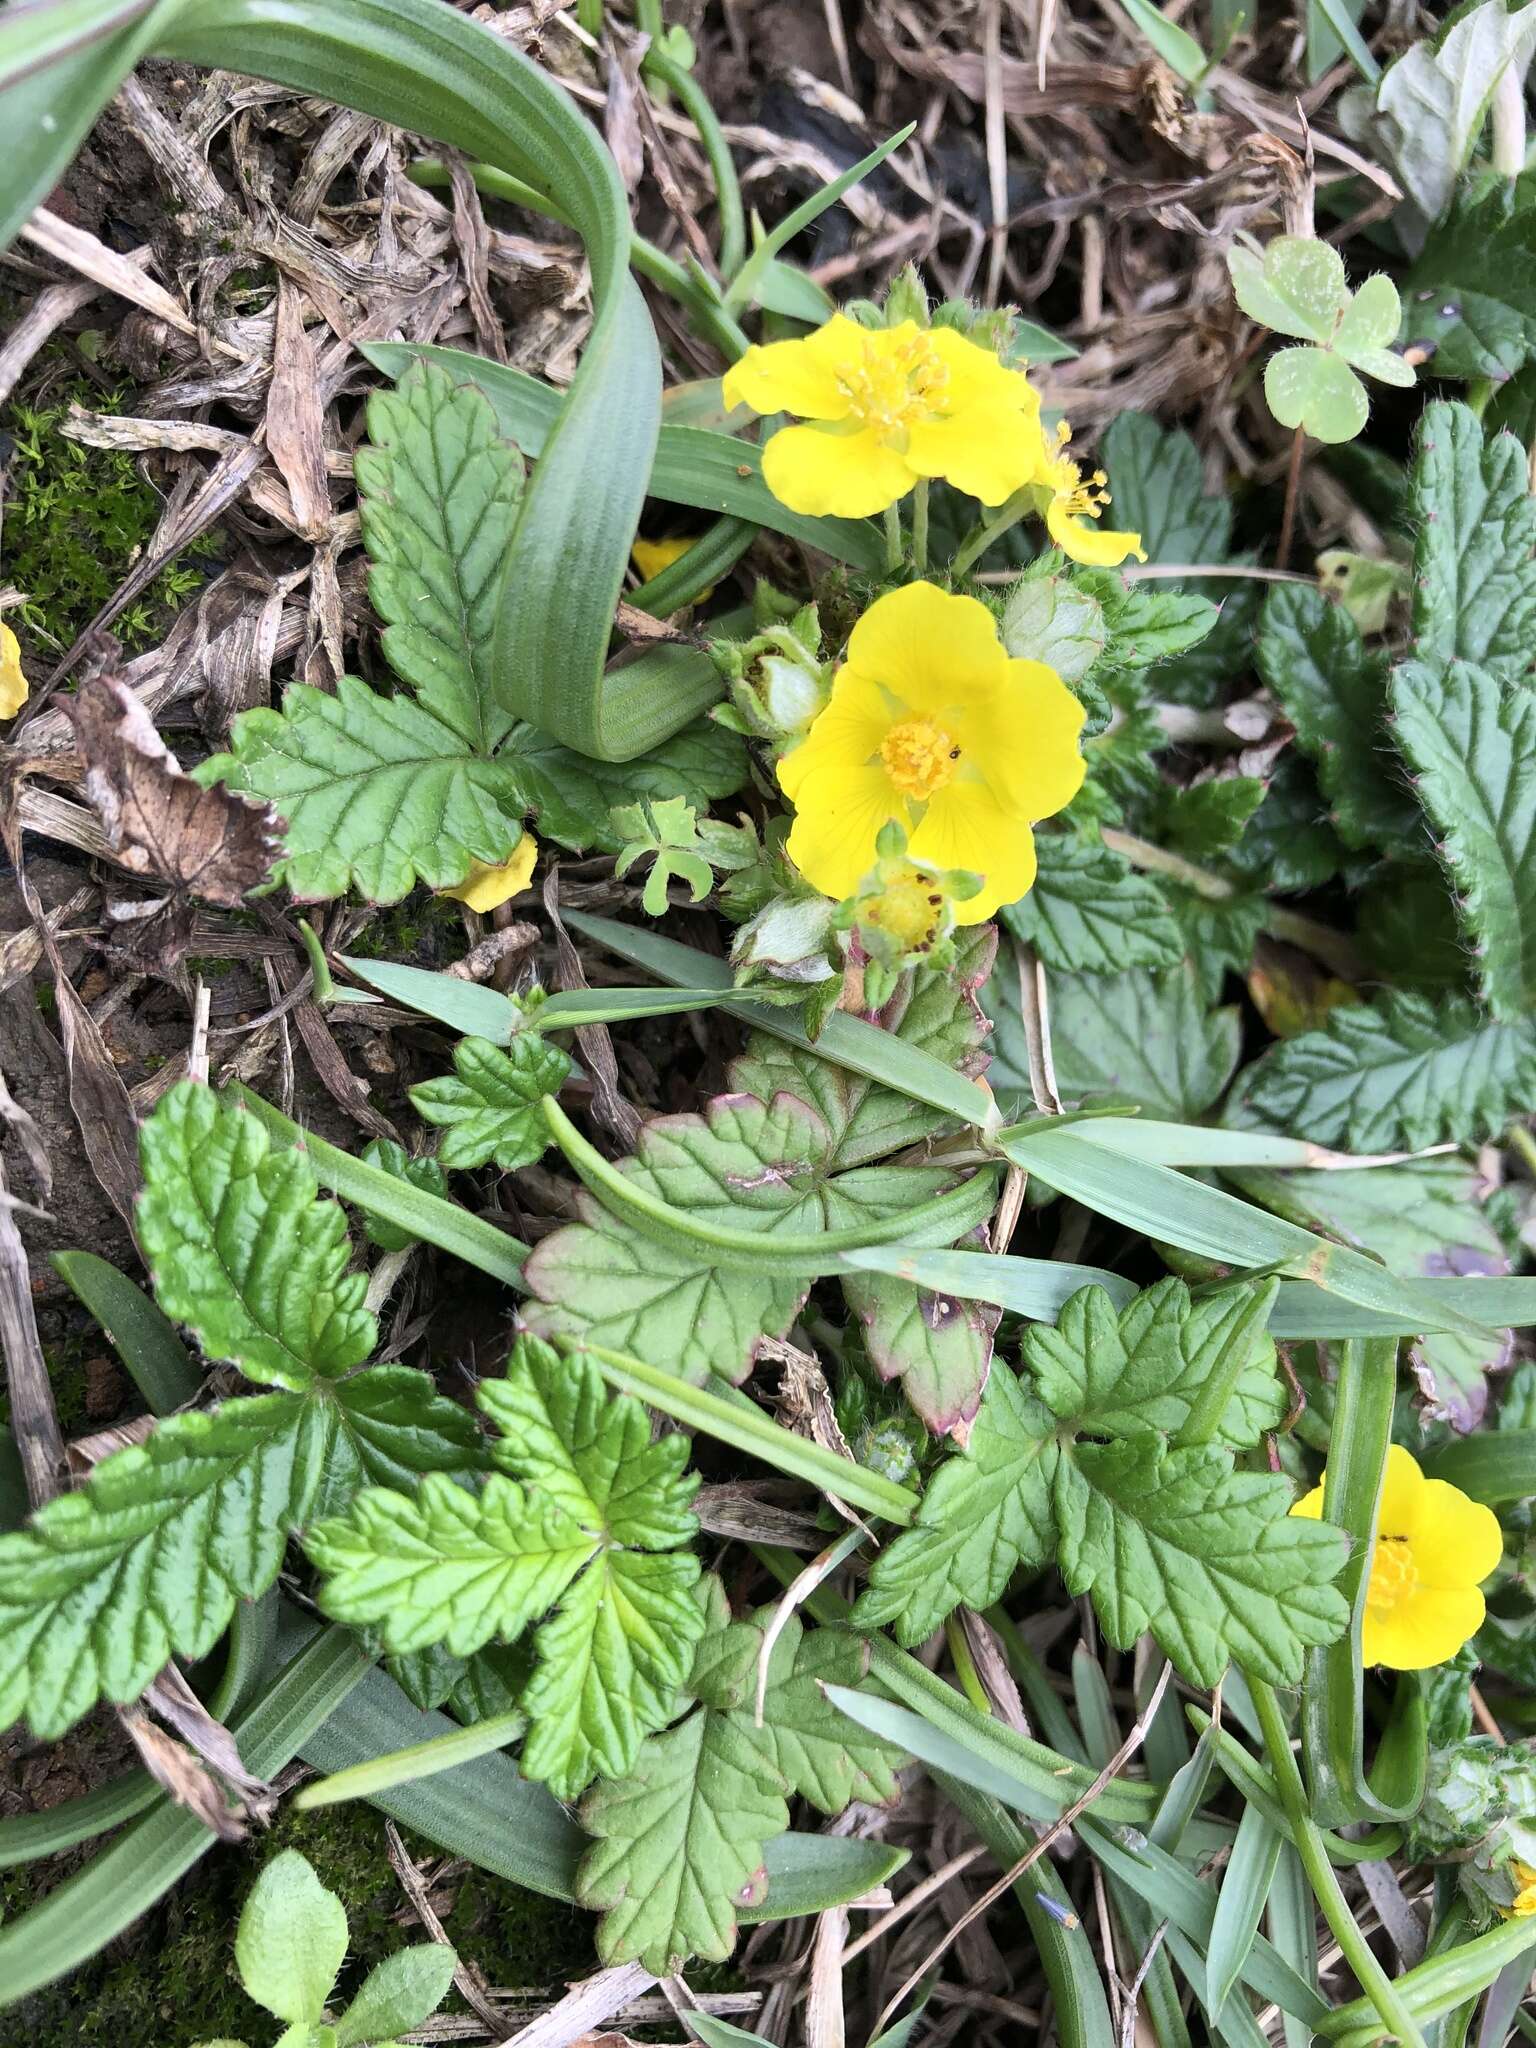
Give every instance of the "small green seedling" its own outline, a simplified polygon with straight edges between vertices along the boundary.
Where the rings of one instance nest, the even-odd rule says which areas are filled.
[[[398,2036],[423,2024],[447,1995],[458,1959],[446,1944],[425,1943],[397,1951],[371,1970],[356,1997],[339,2017],[329,2017],[326,2006],[349,1945],[347,1919],[341,1900],[322,1884],[305,1856],[286,1849],[265,1865],[242,1910],[234,1950],[241,1981],[248,1997],[288,2025],[273,2048],[399,2048]],[[244,2043],[225,2040],[204,2044],[204,2048],[246,2048]]]
[[[1366,425],[1369,401],[1360,375],[1405,388],[1415,383],[1414,369],[1388,346],[1398,333],[1401,316],[1399,294],[1389,278],[1378,273],[1351,294],[1341,258],[1330,245],[1308,237],[1281,236],[1261,251],[1254,245],[1236,245],[1228,251],[1228,266],[1238,303],[1250,317],[1277,333],[1297,337],[1304,345],[1281,350],[1267,363],[1264,382],[1266,399],[1276,420],[1332,445],[1354,439]]]

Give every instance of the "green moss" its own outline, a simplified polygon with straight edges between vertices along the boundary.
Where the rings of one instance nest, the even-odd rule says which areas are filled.
[[[41,409],[17,401],[8,411],[6,426],[14,441],[8,464],[10,482],[4,532],[3,578],[25,593],[19,615],[25,660],[27,632],[66,647],[114,592],[156,530],[162,502],[127,452],[92,448],[66,438],[61,429],[71,400],[98,412],[121,410],[123,393],[104,393],[85,378],[52,384]],[[162,638],[167,614],[205,579],[187,556],[218,551],[217,536],[202,536],[118,617],[111,630],[128,650]]]
[[[348,951],[357,957],[433,967],[459,956],[464,950],[462,907],[454,900],[419,889],[400,903],[382,910],[348,945]]]
[[[71,1976],[0,2016],[0,2048],[69,2042],[72,2048],[122,2048],[125,2042],[179,2048],[222,2037],[262,2044],[281,2030],[245,1997],[233,1967],[233,1941],[239,1913],[260,1866],[281,1848],[299,1848],[346,1907],[352,1944],[337,1996],[344,2004],[371,1967],[398,1948],[423,1938],[419,1927],[396,1919],[405,1901],[386,1853],[381,1817],[370,1808],[343,1806],[305,1814],[286,1807],[268,1833],[241,1847],[212,1851],[174,1892],[116,1944]],[[472,1870],[462,1878],[446,1926],[461,1954],[478,1964],[490,1982],[551,1990],[594,1967],[591,1916]],[[24,1868],[0,1874],[0,1913],[6,1920],[24,1911],[37,1892],[37,1871]],[[438,1853],[407,1833],[406,1846],[420,1862]],[[455,1991],[442,2010],[465,2011]]]

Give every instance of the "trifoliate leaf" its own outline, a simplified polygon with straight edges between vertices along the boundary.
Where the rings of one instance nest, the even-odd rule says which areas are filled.
[[[1378,846],[1397,852],[1414,828],[1414,805],[1393,757],[1385,727],[1387,667],[1384,657],[1365,648],[1358,628],[1347,611],[1308,586],[1286,585],[1272,588],[1265,603],[1258,643],[1258,670],[1297,731],[1298,743],[1315,759],[1335,830],[1354,849]]]
[[[1120,1313],[1102,1287],[1084,1287],[1067,1302],[1055,1327],[1037,1324],[1026,1332],[1021,1354],[1024,1373],[1052,1413],[1079,1432],[1120,1438],[1153,1432],[1172,1439],[1179,1433],[1213,1370],[1241,1352],[1244,1363],[1218,1426],[1219,1439],[1235,1447],[1251,1446],[1283,1419],[1288,1402],[1277,1376],[1275,1349],[1264,1328],[1275,1290],[1243,1284],[1195,1300],[1182,1282],[1169,1278],[1142,1292]]]
[[[524,1271],[536,1299],[525,1312],[530,1326],[544,1334],[567,1334],[628,1352],[685,1377],[744,1377],[762,1335],[783,1335],[805,1298],[809,1282],[800,1277],[716,1262],[708,1243],[661,1237],[583,1196],[579,1221],[540,1241]],[[833,1136],[816,1109],[782,1092],[768,1102],[742,1094],[714,1098],[702,1114],[657,1118],[642,1128],[637,1155],[622,1168],[631,1183],[707,1226],[801,1235],[895,1214],[942,1193],[953,1178],[936,1168],[863,1168],[833,1173]],[[973,1215],[954,1235],[981,1220]]]
[[[835,1140],[831,1165],[838,1168],[857,1166],[904,1148],[943,1125],[943,1116],[906,1096],[764,1033],[750,1035],[745,1054],[727,1070],[730,1087],[769,1100],[784,1090],[819,1111]],[[954,965],[947,971],[921,967],[902,984],[874,1021],[898,1038],[972,1077],[986,1068],[988,1022],[975,994],[990,973],[997,945],[995,929],[985,924],[956,935]]]
[[[1106,1636],[1117,1648],[1130,1649],[1147,1632],[1187,1679],[1202,1687],[1216,1686],[1231,1660],[1274,1685],[1299,1683],[1306,1649],[1333,1641],[1348,1623],[1348,1604],[1332,1581],[1347,1559],[1348,1541],[1332,1525],[1290,1516],[1292,1486],[1281,1474],[1233,1471],[1230,1453],[1215,1447],[1169,1448],[1160,1436],[1099,1443],[1080,1442],[1057,1457],[1052,1495],[1064,1578],[1072,1594],[1090,1593]]]
[[[493,406],[473,385],[456,385],[442,368],[419,360],[396,385],[374,391],[367,407],[369,443],[354,456],[363,540],[372,563],[368,593],[386,625],[381,642],[388,661],[424,704],[476,753],[490,754],[512,722],[496,704],[490,682],[490,656],[503,569],[522,491],[523,463],[518,450],[500,437]]]
[[[736,793],[749,779],[748,757],[742,739],[714,721],[701,718],[649,753],[622,763],[604,763],[579,755],[526,725],[517,727],[506,742],[502,757],[515,764],[518,782],[544,836],[580,851],[592,847],[615,854],[622,843],[609,815],[613,807],[641,799],[679,799],[702,814],[712,802]]]
[[[1341,357],[1316,347],[1294,347],[1276,352],[1265,365],[1264,392],[1271,413],[1280,425],[1305,432],[1325,444],[1333,445],[1353,440],[1367,425],[1369,398],[1362,381]]]
[[[615,873],[622,877],[642,858],[650,863],[642,896],[642,906],[649,916],[661,917],[668,907],[668,884],[674,877],[688,887],[692,902],[701,902],[713,885],[713,869],[700,848],[697,816],[693,807],[679,796],[616,807],[610,814],[614,833],[622,840],[615,860]]]
[[[1499,77],[1510,66],[1522,74],[1536,45],[1536,5],[1509,9],[1503,0],[1487,0],[1481,5],[1459,11],[1449,27],[1415,42],[1379,79],[1373,128],[1405,191],[1428,220],[1435,221],[1446,211],[1482,127]]]
[[[1324,346],[1330,343],[1351,300],[1342,256],[1329,244],[1310,237],[1285,235],[1274,238],[1263,250],[1238,242],[1227,251],[1227,264],[1237,302],[1248,317],[1272,331]]]
[[[1437,1004],[1414,993],[1388,993],[1376,1007],[1353,1003],[1332,1011],[1326,1026],[1274,1047],[1248,1071],[1240,1096],[1248,1109],[1281,1129],[1332,1147],[1367,1152],[1421,1149],[1445,1140],[1473,1144],[1493,1136],[1536,1098],[1536,1030],[1528,1016],[1498,1024],[1453,995]]]
[[[349,1248],[344,1214],[333,1202],[319,1200],[314,1168],[299,1148],[274,1150],[265,1127],[234,1100],[222,1099],[206,1086],[184,1081],[167,1092],[139,1133],[144,1185],[136,1213],[137,1229],[162,1308],[193,1329],[207,1357],[233,1362],[252,1379],[301,1390],[317,1375],[333,1379],[365,1361],[376,1343],[376,1321],[364,1305],[365,1278],[348,1270]]]
[[[410,696],[382,697],[356,678],[341,677],[334,696],[303,684],[289,687],[280,712],[263,708],[242,713],[232,729],[232,751],[203,763],[197,775],[271,800],[287,822],[280,876],[300,900],[324,900],[354,888],[371,902],[398,902],[419,880],[436,889],[461,884],[475,860],[494,867],[507,861],[522,837],[523,786],[510,755],[484,759],[446,722]]]
[[[436,1644],[467,1657],[493,1640],[510,1641],[559,1602],[535,1638],[536,1665],[520,1699],[530,1721],[522,1768],[565,1798],[575,1797],[596,1772],[622,1778],[646,1733],[669,1717],[706,1617],[694,1596],[698,1560],[673,1550],[697,1528],[687,1506],[698,1481],[683,1472],[689,1445],[679,1434],[651,1443],[644,1409],[628,1396],[609,1396],[595,1367],[525,1337],[515,1347],[504,1381],[483,1383],[478,1398],[503,1433],[492,1454],[500,1467],[473,1496],[439,1473],[429,1474],[414,1497],[381,1488],[364,1491],[347,1512],[312,1529],[306,1546],[325,1575],[321,1603],[335,1618],[374,1628],[389,1653],[412,1653]]]
[[[1038,873],[1034,886],[1024,898],[1001,912],[1002,923],[1018,938],[1031,946],[1046,967],[1104,975],[1133,967],[1175,967],[1183,955],[1183,939],[1158,887],[1111,849],[1067,834],[1042,832],[1037,835]]]
[[[1416,653],[1427,664],[1438,665],[1458,656],[1510,677],[1530,674],[1536,645],[1536,575],[1531,564],[1536,542],[1536,499],[1530,494],[1526,449],[1510,434],[1487,435],[1468,407],[1436,402],[1426,408],[1418,428],[1406,516],[1415,535],[1413,625]]]
[[[1499,177],[1470,187],[1456,197],[1446,218],[1433,228],[1404,281],[1404,346],[1423,351],[1433,375],[1466,382],[1485,377],[1503,386],[1536,356],[1536,254],[1531,245],[1531,210],[1536,201],[1536,178],[1528,173],[1510,182]]]
[[[412,1157],[396,1142],[377,1138],[370,1140],[361,1155],[363,1161],[424,1192],[444,1199],[447,1194],[447,1180],[440,1160],[430,1156]],[[383,1251],[394,1252],[420,1241],[400,1226],[363,1209],[361,1213],[367,1239]]]
[[[1186,964],[1164,975],[1137,970],[1111,975],[1054,974],[1048,978],[1056,1082],[1064,1100],[1133,1103],[1149,1115],[1179,1122],[1194,1121],[1217,1100],[1237,1063],[1241,1034],[1235,1009],[1207,1010],[1198,996],[1193,968]]]
[[[952,1434],[963,1442],[979,1405],[992,1354],[992,1339],[1001,1313],[993,1306],[918,1287],[887,1275],[871,1274],[846,1277],[843,1284],[847,1304],[862,1326],[866,1350],[882,1381],[900,1381],[910,1405],[935,1435]]]
[[[469,1170],[493,1163],[505,1171],[515,1171],[536,1161],[552,1142],[541,1108],[542,1097],[557,1093],[572,1070],[568,1055],[532,1031],[515,1034],[505,1050],[482,1038],[462,1038],[454,1048],[455,1073],[411,1088],[411,1103],[428,1122],[446,1128],[437,1156],[443,1167]]]
[[[322,1884],[307,1859],[295,1850],[284,1850],[266,1863],[242,1910],[235,1943],[235,1957],[243,1988],[251,1999],[282,2020],[301,2025],[318,2025],[348,1948],[347,1915],[340,1899]]]
[[[1238,303],[1249,316],[1275,332],[1296,337],[1308,345],[1280,350],[1265,367],[1265,393],[1272,413],[1282,425],[1302,429],[1328,444],[1352,440],[1365,426],[1370,401],[1356,371],[1402,387],[1414,384],[1414,369],[1388,348],[1398,332],[1400,309],[1396,288],[1385,275],[1373,276],[1351,295],[1341,257],[1331,245],[1309,237],[1282,235],[1272,240],[1262,252],[1240,244],[1228,249],[1227,262]]]
[[[768,1892],[763,1850],[788,1822],[787,1794],[799,1794],[829,1816],[841,1813],[853,1798],[884,1805],[898,1795],[894,1770],[905,1759],[895,1747],[850,1726],[827,1702],[820,1688],[827,1683],[857,1685],[867,1671],[868,1651],[848,1630],[832,1627],[806,1631],[794,1616],[786,1623],[770,1657],[762,1728],[755,1726],[754,1695],[764,1616],[713,1631],[700,1646],[689,1688],[708,1702],[675,1729],[648,1739],[624,1783],[600,1783],[582,1804],[581,1823],[596,1839],[577,1871],[579,1903],[602,1912],[597,1948],[605,1964],[638,1959],[650,1970],[676,1970],[691,1954],[721,1960],[734,1948],[737,1908],[760,1903]]]
[[[853,1610],[856,1625],[870,1629],[890,1624],[900,1642],[922,1641],[961,1602],[980,1610],[999,1598],[1019,1566],[1039,1567],[1055,1554],[1050,1489],[1057,1452],[1052,1415],[1012,1372],[998,1366],[992,1371],[964,1453],[947,1458],[926,1490],[915,1524],[882,1550],[872,1567],[869,1586]]]
[[[1405,663],[1394,672],[1392,688],[1398,742],[1417,774],[1419,796],[1436,830],[1444,859],[1458,891],[1460,916],[1473,945],[1477,975],[1485,1001],[1496,1018],[1515,1022],[1536,999],[1536,687],[1503,680],[1490,669],[1455,660],[1444,668]]]
[[[1392,1272],[1411,1278],[1495,1276],[1509,1271],[1508,1256],[1482,1204],[1477,1168],[1455,1156],[1410,1161],[1396,1166],[1347,1171],[1245,1172],[1231,1176],[1242,1191],[1283,1216],[1376,1257]],[[1431,1409],[1465,1432],[1477,1426],[1487,1408],[1487,1374],[1508,1366],[1514,1350],[1510,1332],[1497,1329],[1484,1338],[1445,1331],[1411,1342],[1408,1355]]]
[[[281,1392],[232,1401],[209,1413],[191,1412],[162,1421],[146,1441],[102,1460],[84,1487],[48,1502],[25,1529],[0,1536],[0,1713],[7,1724],[25,1718],[41,1740],[57,1739],[102,1697],[124,1703],[138,1697],[174,1653],[192,1661],[207,1654],[230,1621],[237,1599],[254,1599],[274,1583],[290,1529],[308,1516],[333,1443],[328,1402]]]

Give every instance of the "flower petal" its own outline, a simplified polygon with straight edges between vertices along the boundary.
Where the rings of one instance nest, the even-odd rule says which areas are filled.
[[[842,314],[835,316],[812,334],[803,338],[752,346],[722,379],[722,395],[727,406],[744,405],[763,415],[784,411],[805,419],[835,421],[847,417],[850,399],[837,383],[836,370],[844,360],[860,358],[865,332]]]
[[[1031,660],[1013,659],[1007,661],[1004,688],[994,714],[995,731],[978,739],[964,735],[982,774],[1004,802],[1034,822],[1055,815],[1072,801],[1082,786],[1087,768],[1079,743],[1085,715],[1083,706],[1051,667]]]
[[[949,411],[976,405],[1001,406],[1039,422],[1040,397],[1022,369],[1004,365],[994,351],[980,345],[953,328],[935,327],[928,334],[929,345],[944,363],[949,374],[946,395]]]
[[[838,901],[854,892],[875,863],[878,832],[895,817],[905,822],[906,812],[882,768],[854,768],[826,759],[801,784],[801,798],[787,842],[788,855],[812,886]]]
[[[1004,676],[1006,659],[992,614],[977,599],[947,594],[930,582],[915,582],[880,598],[861,616],[848,642],[847,666],[885,685],[909,711],[936,713],[994,696]]]
[[[1140,561],[1146,559],[1139,534],[1110,531],[1078,520],[1066,511],[1064,499],[1057,498],[1047,507],[1046,522],[1052,539],[1072,559],[1089,566],[1115,567],[1133,553]]]
[[[1040,461],[1038,420],[1018,410],[989,399],[911,425],[908,436],[907,461],[920,476],[940,478],[988,506],[997,506],[1036,476]]]
[[[1324,1490],[1321,1483],[1294,1502],[1289,1511],[1291,1515],[1311,1519],[1321,1519],[1323,1512]]]
[[[965,869],[983,875],[983,887],[977,895],[954,905],[957,923],[969,925],[987,921],[1001,906],[1015,902],[1032,887],[1037,870],[1033,833],[1026,818],[1003,804],[983,782],[956,781],[937,793],[929,802],[925,816],[910,836],[909,849],[912,857],[944,870]]]
[[[1383,1613],[1367,1607],[1363,1623],[1362,1656],[1365,1665],[1379,1664],[1395,1670],[1419,1670],[1443,1663],[1457,1652],[1481,1627],[1485,1613],[1484,1596],[1477,1590],[1450,1590],[1421,1588]]]
[[[506,862],[494,866],[474,860],[464,883],[436,892],[461,902],[474,911],[485,914],[499,907],[528,887],[538,855],[538,843],[531,833],[525,832],[513,853]]]
[[[805,739],[781,758],[776,769],[781,788],[798,808],[803,802],[807,782],[828,770],[848,774],[874,765],[893,718],[887,699],[877,683],[845,664],[837,673],[828,702],[813,721]]]
[[[1425,1483],[1420,1467],[1412,1454],[1400,1445],[1389,1445],[1377,1515],[1377,1530],[1386,1536],[1412,1540],[1417,1533]]]
[[[912,489],[915,474],[902,455],[882,442],[873,431],[846,423],[787,426],[773,435],[763,449],[762,476],[773,495],[795,512],[811,516],[867,517],[885,510]]]
[[[1474,1501],[1448,1482],[1430,1479],[1423,1481],[1412,1539],[1413,1555],[1421,1587],[1438,1591],[1476,1587],[1494,1571],[1504,1553],[1502,1533],[1497,1517],[1487,1505]]]

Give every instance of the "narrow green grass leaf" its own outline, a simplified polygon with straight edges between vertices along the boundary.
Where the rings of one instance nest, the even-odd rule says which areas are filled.
[[[1223,1876],[1207,1950],[1207,1988],[1211,2011],[1219,2017],[1239,1978],[1255,1940],[1285,1840],[1259,1809],[1250,1805],[1243,1812],[1232,1854]]]
[[[525,1714],[513,1711],[402,1749],[386,1753],[306,1785],[295,1795],[294,1806],[303,1810],[374,1797],[377,1793],[416,1781],[504,1748],[519,1738],[528,1723]]]
[[[167,1317],[148,1295],[110,1263],[93,1253],[78,1250],[52,1254],[50,1263],[103,1328],[151,1411],[163,1415],[197,1397],[206,1379]]]

